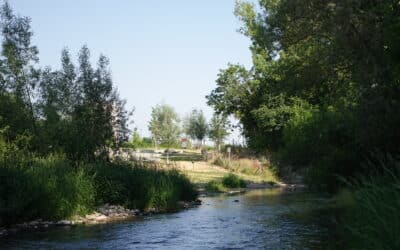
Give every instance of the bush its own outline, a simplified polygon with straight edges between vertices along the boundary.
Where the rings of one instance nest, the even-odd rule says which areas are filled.
[[[220,182],[213,180],[209,182],[208,182],[205,187],[206,190],[212,192],[224,192],[226,189],[221,182]]]
[[[225,175],[222,179],[222,183],[225,187],[232,188],[243,188],[247,186],[246,182],[242,179],[238,177],[238,176],[231,173],[227,175]]]

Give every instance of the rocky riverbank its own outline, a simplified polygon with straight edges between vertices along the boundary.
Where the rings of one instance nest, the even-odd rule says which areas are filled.
[[[57,221],[50,221],[39,219],[10,226],[11,227],[0,227],[0,237],[19,232],[20,231],[39,230],[43,230],[54,227],[71,227],[79,225],[88,225],[101,224],[124,220],[134,219],[138,217],[147,216],[154,214],[172,212],[174,211],[169,211],[152,208],[144,210],[132,209],[128,209],[118,205],[105,204],[104,206],[97,207],[93,213],[82,216],[75,216],[71,218]],[[201,200],[198,199],[191,202],[181,201],[177,203],[177,209],[175,211],[192,208],[201,205]]]

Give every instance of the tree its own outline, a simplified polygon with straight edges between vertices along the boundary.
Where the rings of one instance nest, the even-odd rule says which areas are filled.
[[[226,116],[220,115],[219,115],[215,113],[212,118],[210,122],[208,134],[211,139],[213,140],[215,145],[219,152],[220,150],[220,146],[223,142],[225,138],[229,135],[228,126],[229,126],[229,122]]]
[[[233,115],[243,124],[243,132],[249,146],[259,152],[271,151],[278,160],[277,166],[291,166],[292,171],[302,169],[309,175],[306,179],[320,187],[330,189],[339,186],[335,176],[353,176],[357,173],[365,171],[360,162],[371,156],[371,152],[378,151],[395,155],[399,153],[400,132],[400,117],[394,115],[400,108],[399,65],[400,37],[397,31],[400,26],[400,5],[398,1],[345,1],[293,0],[270,1],[260,0],[257,9],[254,4],[238,1],[234,12],[243,25],[239,31],[250,38],[253,64],[250,69],[231,64],[218,75],[216,87],[207,98],[209,103],[218,114]]]
[[[77,92],[75,93],[76,103],[72,117],[73,125],[72,134],[73,139],[69,144],[70,148],[68,151],[72,154],[72,158],[93,160],[98,155],[107,154],[107,148],[113,141],[120,142],[126,139],[127,129],[126,123],[127,121],[127,114],[124,109],[124,103],[113,90],[113,85],[109,67],[109,62],[108,58],[102,55],[99,58],[97,67],[94,71],[90,63],[90,52],[87,46],[83,46],[79,53],[79,64],[76,84],[74,85]]]
[[[134,108],[130,111],[126,110],[125,106],[126,104],[126,100],[121,99],[117,91],[115,90],[114,89],[112,100],[113,104],[112,115],[112,124],[113,136],[113,140],[115,147],[119,148],[122,144],[123,142],[127,142],[129,137],[130,130],[128,127],[129,120],[132,115],[134,111]],[[137,132],[136,130],[135,128],[135,132]]]
[[[33,103],[34,97],[34,90],[39,78],[39,72],[35,67],[38,60],[38,51],[36,46],[31,45],[31,39],[33,34],[30,24],[30,18],[26,17],[21,17],[14,14],[7,1],[1,6],[0,15],[0,24],[2,41],[0,59],[0,115],[1,117],[0,126],[8,126],[6,134],[7,139],[14,140],[18,134],[24,133],[32,136],[35,132],[35,112]]]
[[[178,115],[171,106],[164,104],[154,106],[156,107],[152,107],[151,120],[149,123],[149,129],[156,144],[160,144],[165,146],[169,148],[170,147],[178,142],[180,134],[179,119]]]
[[[140,135],[137,128],[134,128],[132,136],[131,145],[135,148],[140,148],[142,146],[143,142],[143,140]]]
[[[184,128],[185,132],[191,139],[200,141],[201,145],[203,142],[207,134],[208,128],[207,122],[202,110],[193,109],[189,115],[185,118],[184,123]]]
[[[99,155],[106,152],[110,146],[118,147],[126,140],[129,132],[128,121],[131,113],[125,110],[125,101],[121,99],[113,85],[107,56],[101,55],[96,68],[92,67],[90,63],[90,53],[87,46],[83,46],[79,53],[78,67],[74,67],[68,49],[62,49],[61,60],[62,69],[53,71],[49,66],[43,69],[37,69],[38,55],[38,49],[31,44],[32,32],[29,18],[15,15],[6,1],[0,8],[1,49],[0,54],[0,130],[4,139],[8,143],[26,147],[32,152],[46,154],[53,152],[64,152],[72,160],[92,160]]]
[[[165,104],[157,105],[157,106],[153,108],[152,107],[151,120],[149,123],[149,129],[152,135],[155,144],[161,144],[167,147],[167,164],[169,164],[169,148],[178,142],[180,134],[179,117],[172,107]]]

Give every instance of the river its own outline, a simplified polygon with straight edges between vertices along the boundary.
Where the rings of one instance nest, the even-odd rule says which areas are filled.
[[[156,248],[169,249],[313,249],[336,248],[336,243],[334,223],[329,209],[325,209],[329,204],[329,199],[307,193],[285,192],[279,189],[271,189],[267,190],[256,190],[238,195],[222,195],[210,197],[202,197],[203,205],[176,213],[155,215],[129,221],[103,225],[85,226],[78,226],[70,228],[55,228],[43,231],[18,233],[0,240],[0,248],[21,249],[36,249],[40,248],[61,249],[152,249]]]

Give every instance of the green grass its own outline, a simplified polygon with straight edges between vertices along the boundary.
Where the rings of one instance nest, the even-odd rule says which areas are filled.
[[[195,162],[194,167],[189,167],[184,170],[183,169],[183,173],[189,177],[192,182],[201,185],[213,180],[218,181],[222,180],[222,178],[230,172],[228,169],[223,168],[211,165],[211,164],[204,163],[204,165],[207,165],[207,168],[202,167],[202,169],[198,169],[198,164],[197,166]],[[277,179],[271,174],[253,175],[249,175],[241,173],[233,172],[237,175],[248,182],[259,183],[268,183],[270,182],[277,183]]]
[[[160,209],[171,209],[175,208],[177,201],[183,200],[186,201],[194,200],[197,196],[197,191],[187,177],[175,170],[160,170],[143,166],[135,166],[129,163],[107,164],[100,164],[92,165],[90,171],[94,176],[95,185],[98,192],[96,198],[97,203],[101,204],[105,203],[118,204],[131,208],[145,209],[154,207]]]
[[[194,200],[197,196],[197,190],[187,177],[175,170],[159,170],[142,166],[136,166],[126,162],[112,163],[99,162],[88,164],[73,164],[60,154],[43,158],[25,157],[18,158],[0,157],[0,225],[8,225],[40,218],[44,220],[55,220],[68,218],[77,215],[82,215],[92,211],[95,206],[106,203],[122,205],[126,207],[142,209],[155,208],[159,210],[166,210],[175,209],[178,201],[182,200],[187,201]]]

